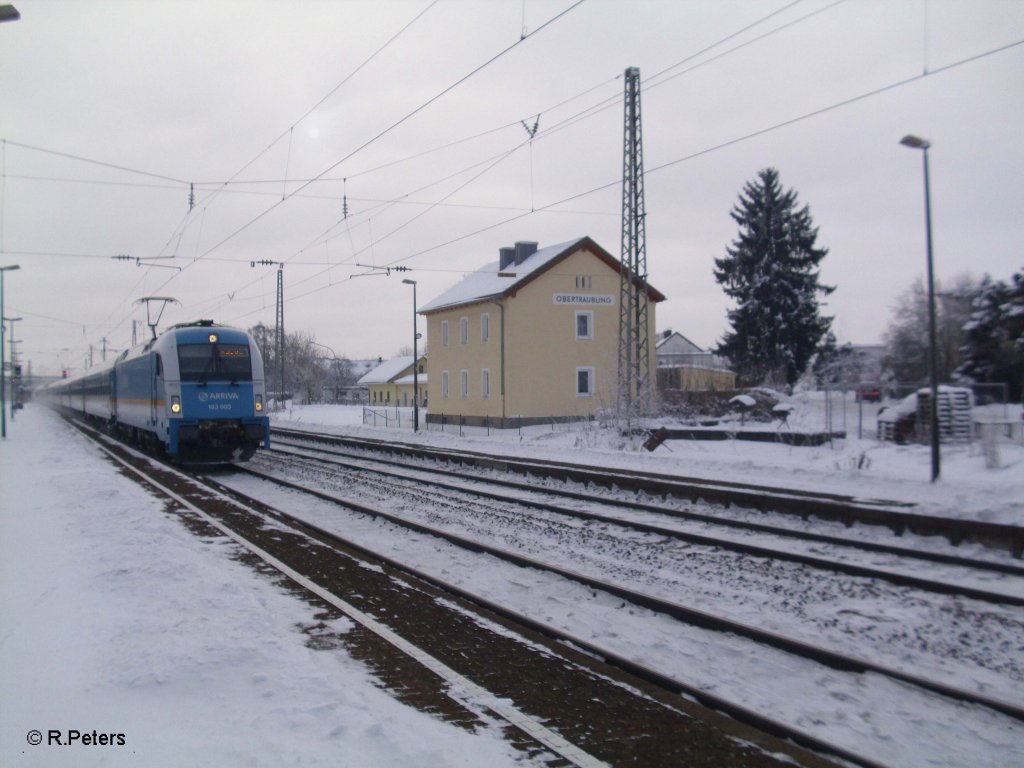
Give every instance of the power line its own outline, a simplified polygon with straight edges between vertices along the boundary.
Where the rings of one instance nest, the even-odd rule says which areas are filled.
[[[649,170],[649,174],[733,145],[801,122],[902,87],[950,70],[1011,49],[1024,44],[1024,39],[1014,42],[931,70],[863,93],[827,106],[775,124],[689,155],[664,163]],[[567,198],[564,202],[568,201],[575,198]]]
[[[237,177],[286,136],[290,136],[294,128],[327,100],[439,1],[435,0],[358,66],[326,95],[227,180],[189,182],[63,152],[11,142],[12,145],[170,181],[177,185],[224,188],[238,184],[285,184],[289,179],[265,179],[236,181]],[[659,82],[654,82],[667,73],[805,1],[795,0],[781,8],[766,15],[654,74],[645,80],[645,87],[648,91],[682,75],[686,74],[831,9],[847,0],[839,0],[762,34],[699,64]],[[345,178],[356,178],[474,140],[519,125],[523,120],[517,119],[496,127],[361,171],[351,173]],[[45,181],[163,189],[177,189],[177,186],[146,185],[128,182],[20,175],[10,175],[9,178]],[[571,125],[575,118],[584,119],[617,103],[620,97],[617,93],[542,132],[542,138]],[[538,112],[545,114],[621,78],[617,75]],[[318,181],[342,181],[335,178],[323,178],[326,172],[313,178],[291,180],[306,186]],[[312,197],[316,196],[292,194],[287,196]],[[244,192],[244,194],[262,194],[255,192]],[[215,195],[224,189],[215,189]]]
[[[924,79],[1011,49],[1024,44],[1024,39],[953,62],[925,73],[901,80],[752,132],[645,170],[644,177],[682,163],[775,131]],[[382,265],[391,267],[449,246],[522,219],[535,213],[546,212],[555,207],[619,185],[622,179],[609,182],[529,211],[523,212],[415,252]],[[293,295],[290,300],[298,300],[334,286],[333,282],[298,295]],[[337,268],[340,264],[320,272],[301,282],[305,282]],[[266,308],[262,307],[233,319],[238,320]],[[351,277],[338,283],[350,281]]]
[[[280,201],[259,214],[237,229],[202,254],[201,258],[214,251],[247,229],[293,196],[335,169],[431,105],[524,42],[549,26],[586,1],[577,0],[571,6],[554,16],[536,29],[505,48],[433,96],[356,148],[313,178],[307,181]]]
[[[788,4],[766,15],[654,74],[645,80],[645,87],[649,90],[685,73],[678,73],[661,82],[654,81],[674,69],[687,63],[798,5],[807,0],[794,0]],[[346,179],[353,179],[468,142],[518,125],[522,122],[520,118],[466,137],[361,171],[347,173]],[[686,71],[687,72],[726,56],[831,9],[847,0],[837,0],[828,6],[816,10],[756,37]],[[617,75],[555,104],[530,114],[546,114],[622,78],[622,75]],[[195,182],[199,185],[262,184],[279,184],[286,180],[271,179],[235,181],[233,176],[231,180],[220,182]],[[606,105],[611,106],[619,101],[621,94],[617,93],[578,113],[574,118]],[[317,177],[292,181],[307,183],[318,181],[342,181],[335,178],[324,179],[322,174]],[[550,128],[541,135],[551,133]],[[274,143],[284,137],[283,133]],[[311,113],[311,108],[303,118]],[[567,118],[562,124],[573,118]]]
[[[921,79],[926,76],[930,76],[978,59],[1012,48],[1024,42],[1019,40],[1018,42],[960,61],[908,79],[896,82],[851,98],[782,122],[739,137],[705,149],[695,153],[682,157],[676,159],[655,167],[648,170],[647,173],[654,173],[672,166],[707,154],[716,150],[731,146],[746,140],[760,136],[770,132],[796,123],[841,107],[849,105],[885,92],[914,82]],[[619,183],[618,180],[572,196],[551,204],[541,207],[537,212],[551,212],[552,208],[594,193]],[[528,212],[524,212],[520,214],[493,225],[447,242],[439,246],[435,246],[408,257],[409,258],[427,253],[431,251],[473,235],[480,233],[501,225],[521,218],[528,214]],[[716,57],[712,61],[733,51],[737,50],[741,47],[752,44],[755,41],[749,41]],[[665,84],[670,80],[680,76],[685,73],[676,73],[659,82],[657,85]],[[78,257],[84,257],[109,258],[109,256],[104,256],[88,254],[83,254]],[[763,35],[757,39],[761,39],[769,34],[773,34],[784,27],[779,28]],[[661,74],[668,72],[674,67],[679,66],[681,62],[665,70],[662,70]],[[440,202],[438,203],[423,203],[426,205],[436,206],[446,204]],[[169,180],[176,183],[179,181],[166,176],[165,180]],[[316,179],[310,180],[310,183],[319,180],[323,180],[322,175]],[[695,66],[703,66],[711,61],[706,61]],[[563,124],[559,129],[560,130],[570,126]],[[691,61],[694,57],[689,57],[683,61]],[[813,13],[818,13],[827,9],[822,9]],[[656,86],[647,85],[648,89]],[[794,3],[785,7],[791,8]],[[694,67],[686,71],[692,71]],[[396,203],[401,201],[390,201]],[[209,250],[204,256],[210,253]],[[74,256],[71,253],[67,256]],[[791,22],[788,26],[796,22]]]
[[[884,93],[1014,48],[1024,44],[1024,39],[962,59],[924,73],[889,84],[827,106],[749,133],[645,170],[645,177],[682,163],[772,132]],[[387,264],[392,266],[524,218],[534,212],[527,212],[500,221],[416,252]],[[546,212],[552,208],[622,184],[620,178],[537,208],[536,212]]]
[[[315,104],[311,107],[287,129],[270,143],[267,147],[249,161],[224,184],[230,183],[273,147],[278,142],[286,136],[290,136],[295,127],[333,96],[336,92],[346,84],[359,72],[395,41],[433,7],[440,0],[434,0],[354,69],[350,73]]]
[[[279,141],[284,135],[290,135],[293,128],[325,102],[346,83],[417,21],[439,1],[434,0],[358,66],[326,95],[307,111],[284,132],[234,174],[229,181],[235,179]],[[190,191],[189,208],[187,213],[175,228],[164,247],[165,250],[174,239],[177,232],[179,242],[184,233],[183,228],[189,220],[195,205],[194,198]],[[209,201],[215,197],[219,190],[215,190],[204,202],[202,210],[204,214]],[[123,317],[113,328],[120,326],[127,319]],[[197,257],[193,261],[197,260],[206,254]],[[190,190],[195,188],[190,183]],[[169,280],[162,285],[168,284]]]
[[[0,139],[3,144],[51,155],[124,172],[172,182],[184,185],[188,185],[188,182],[178,178],[108,162],[98,160],[74,154],[26,144],[6,139]]]
[[[107,259],[116,258],[117,255],[56,252],[42,251],[19,251],[5,250],[4,254],[27,256],[32,256],[58,258],[75,258],[98,259]]]
[[[806,1],[804,0],[795,0],[774,11],[769,13],[744,27],[689,55],[683,59],[655,73],[645,80],[644,86],[649,88],[651,82],[680,66],[689,62],[735,38],[751,30],[773,18]],[[815,11],[761,35],[729,51],[725,55],[748,45],[752,44],[772,35],[781,30],[800,23],[808,18],[830,9],[846,0],[839,0],[826,7]]]
[[[313,178],[303,183],[296,189],[257,215],[194,259],[190,266],[199,260],[204,258],[246,230],[288,200],[338,167],[343,163],[368,147],[459,86],[527,40],[545,29],[582,4],[586,0],[577,0],[572,5],[557,14],[531,32],[500,51],[496,54],[387,127]],[[165,288],[178,275],[176,274],[163,283],[158,290]]]

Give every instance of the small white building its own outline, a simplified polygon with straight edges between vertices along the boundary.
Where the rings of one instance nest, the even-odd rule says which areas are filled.
[[[413,405],[414,377],[418,379],[420,406],[425,403],[427,388],[427,375],[425,371],[426,357],[421,355],[418,362],[418,370],[414,376],[413,355],[395,357],[382,363],[359,379],[359,385],[368,387],[368,405],[373,406],[397,406],[404,407]]]
[[[660,334],[655,349],[659,386],[663,388],[695,391],[718,390],[726,390],[735,388],[735,372],[731,370],[727,360],[699,347],[680,333],[667,330]]]

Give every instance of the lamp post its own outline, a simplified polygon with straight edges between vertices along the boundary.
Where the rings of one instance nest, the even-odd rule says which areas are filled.
[[[7,330],[1,321],[0,323],[0,438],[6,438],[6,369],[3,340],[2,336]],[[0,267],[0,318],[3,318],[4,288],[4,273],[8,271],[12,271],[20,269],[20,265],[17,264]]]
[[[927,277],[929,324],[929,364],[931,399],[930,416],[931,450],[931,481],[935,482],[939,478],[940,472],[939,422],[938,415],[938,385],[936,329],[936,311],[934,281],[932,231],[930,201],[930,185],[928,151],[931,145],[929,141],[914,135],[906,135],[901,139],[900,144],[909,148],[922,150],[924,175],[927,258]]]
[[[419,335],[417,331],[417,308],[416,291],[417,281],[410,279],[403,279],[402,283],[411,285],[413,289],[413,376],[414,391],[413,394],[414,418],[414,432],[418,432],[419,420],[419,407],[418,402],[419,398],[418,379],[418,339]]]

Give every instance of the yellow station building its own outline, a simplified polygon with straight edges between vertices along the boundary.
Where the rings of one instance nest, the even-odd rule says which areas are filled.
[[[585,418],[616,405],[619,324],[620,262],[587,236],[539,250],[536,242],[517,242],[514,247],[500,248],[498,261],[490,263],[419,309],[427,319],[429,422],[452,421],[501,427]],[[655,305],[666,297],[647,285],[651,373],[655,372]]]

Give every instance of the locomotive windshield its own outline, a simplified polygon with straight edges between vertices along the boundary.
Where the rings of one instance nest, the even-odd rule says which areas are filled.
[[[252,381],[252,369],[248,344],[214,344],[204,343],[202,344],[178,344],[178,351],[180,374],[180,381],[198,381],[203,382],[211,380]]]

